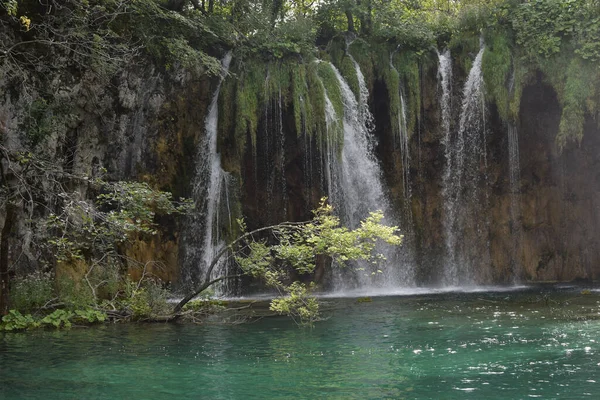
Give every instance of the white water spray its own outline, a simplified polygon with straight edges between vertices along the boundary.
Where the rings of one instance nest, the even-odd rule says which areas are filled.
[[[344,138],[340,164],[335,147],[328,150],[329,170],[328,174],[329,190],[332,202],[339,212],[342,221],[352,227],[356,227],[372,211],[381,210],[386,216],[385,224],[394,224],[389,203],[383,188],[381,172],[379,165],[372,152],[373,143],[371,122],[373,117],[367,107],[368,91],[357,63],[355,65],[362,95],[358,100],[338,70],[331,65],[340,87],[344,109],[344,114],[342,118],[338,116],[326,93],[325,111],[328,130],[335,129],[334,124],[342,123]],[[379,287],[397,287],[411,285],[413,281],[412,265],[397,265],[396,254],[388,249],[382,249],[387,260],[373,276],[368,268],[356,274],[354,286],[365,289]],[[334,289],[338,291],[348,290],[350,286],[347,279],[335,279]]]
[[[479,264],[478,272],[484,269],[484,265],[489,264],[489,245],[487,241],[487,221],[483,219],[483,208],[488,201],[486,187],[487,177],[486,173],[487,165],[484,86],[481,66],[485,48],[483,41],[464,86],[459,125],[457,132],[451,132],[449,121],[449,91],[450,83],[448,70],[449,55],[440,55],[440,76],[442,80],[442,115],[443,127],[446,131],[444,143],[446,147],[446,167],[443,179],[444,222],[447,256],[443,280],[446,285],[475,284],[475,261]],[[466,243],[467,238],[475,238],[479,243]]]
[[[188,252],[192,259],[201,265],[192,266],[200,269],[199,278],[204,279],[207,270],[214,257],[222,245],[222,241],[219,235],[221,212],[222,208],[226,209],[225,217],[229,218],[228,222],[231,226],[231,216],[229,211],[228,180],[228,174],[222,169],[220,155],[217,150],[218,116],[218,100],[222,83],[227,74],[232,57],[229,51],[222,60],[222,71],[220,80],[212,99],[205,122],[205,136],[198,149],[196,160],[196,168],[193,189],[193,197],[196,202],[197,208],[193,221],[196,226],[190,227],[194,236],[202,238],[201,247],[189,246]],[[213,270],[211,276],[226,276],[228,264],[224,259],[218,263]],[[217,294],[227,294],[230,289],[226,280],[214,286]]]

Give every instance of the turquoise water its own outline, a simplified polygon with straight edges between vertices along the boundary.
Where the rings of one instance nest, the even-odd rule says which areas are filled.
[[[254,323],[238,325],[216,325],[132,324],[54,332],[34,332],[0,335],[0,399],[330,399],[523,399],[528,398],[563,399],[598,398],[600,391],[600,320],[600,293],[583,295],[574,290],[542,296],[538,292],[423,295],[410,297],[382,297],[359,303],[353,299],[328,299],[325,304],[327,320],[317,324],[314,329],[299,328],[286,318],[265,318]]]

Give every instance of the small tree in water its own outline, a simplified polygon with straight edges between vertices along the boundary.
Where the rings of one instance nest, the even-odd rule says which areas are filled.
[[[295,223],[287,222],[247,232],[243,221],[239,221],[243,234],[220,251],[212,261],[208,269],[203,283],[177,304],[173,313],[179,313],[185,304],[214,284],[232,276],[222,276],[211,279],[211,274],[220,259],[227,254],[231,254],[239,267],[242,274],[262,279],[268,287],[274,288],[280,296],[272,300],[270,310],[291,316],[298,323],[310,325],[319,318],[319,305],[312,293],[314,285],[297,282],[289,284],[290,272],[301,274],[309,274],[315,271],[317,257],[326,256],[332,259],[331,266],[343,267],[350,261],[366,261],[376,266],[376,260],[384,260],[384,256],[375,251],[378,243],[382,242],[396,246],[401,244],[402,238],[396,226],[387,226],[382,223],[384,215],[379,211],[373,212],[355,229],[350,229],[341,225],[339,218],[333,214],[333,207],[323,198],[319,206],[314,212],[313,220]],[[268,232],[275,240],[275,244],[269,244],[266,239],[258,239],[259,234]]]

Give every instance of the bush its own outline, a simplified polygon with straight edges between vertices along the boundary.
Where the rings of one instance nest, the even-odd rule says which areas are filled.
[[[53,284],[53,274],[38,271],[25,276],[15,278],[12,285],[10,298],[13,308],[21,312],[28,313],[34,312],[38,310],[51,300],[55,295]]]
[[[28,329],[40,327],[40,323],[34,319],[34,317],[30,314],[22,315],[19,311],[15,310],[10,310],[8,314],[2,318],[0,325],[0,331],[5,330],[3,331],[23,330]]]
[[[125,285],[125,298],[121,301],[122,307],[130,311],[133,319],[137,320],[150,319],[165,315],[170,314],[172,307],[167,303],[168,291],[157,282],[151,279],[146,279],[141,285],[128,279]]]
[[[61,303],[63,303],[65,307],[72,310],[86,308],[95,304],[96,300],[91,290],[84,281],[74,281],[71,277],[65,276],[57,279],[58,296]]]

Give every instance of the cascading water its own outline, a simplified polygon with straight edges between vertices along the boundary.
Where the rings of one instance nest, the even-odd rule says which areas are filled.
[[[410,199],[411,195],[410,174],[410,163],[409,140],[409,135],[406,114],[406,106],[402,86],[399,85],[398,89],[399,101],[396,112],[397,118],[397,122],[392,128],[394,132],[394,136],[398,143],[400,148],[400,153],[402,161],[403,179],[403,194],[405,199]],[[396,52],[395,50],[390,57],[390,68],[399,78],[399,74],[393,63],[393,57]]]
[[[393,58],[398,48],[390,56],[390,67],[393,73],[397,75],[399,84],[397,89],[399,102],[397,103],[396,118],[396,123],[392,125],[394,136],[399,148],[402,165],[403,191],[403,195],[400,218],[402,231],[404,235],[402,247],[399,252],[398,262],[403,265],[414,266],[415,262],[416,247],[412,206],[412,192],[410,174],[410,151],[409,144],[410,136],[406,111],[407,110],[403,87],[400,80],[400,76],[393,63]]]
[[[458,131],[454,132],[450,129],[449,93],[450,81],[449,54],[440,55],[440,76],[442,80],[442,120],[446,136],[444,142],[446,149],[446,167],[443,178],[444,224],[447,256],[443,280],[446,285],[460,285],[476,283],[474,264],[476,260],[481,266],[489,264],[489,245],[486,238],[487,219],[482,218],[484,208],[488,201],[487,187],[487,163],[484,88],[481,67],[485,46],[482,42],[464,87]],[[476,272],[480,272],[485,268],[479,267]]]
[[[329,191],[334,205],[339,211],[342,221],[352,227],[358,226],[360,220],[366,217],[370,211],[382,210],[387,217],[385,222],[393,224],[391,209],[383,188],[380,168],[371,150],[373,146],[371,134],[372,118],[367,104],[368,92],[358,64],[355,64],[361,94],[358,101],[347,83],[337,69],[331,65],[340,87],[344,109],[344,114],[342,118],[336,115],[334,108],[326,95],[325,110],[328,130],[335,128],[330,124],[337,124],[342,121],[344,139],[340,164],[333,148],[328,151],[329,165]],[[386,249],[382,249],[387,259],[386,265],[380,266],[379,272],[373,275],[362,272],[355,275],[355,287],[362,289],[381,287],[393,288],[413,284],[411,266],[397,265],[396,254]],[[334,279],[334,290],[344,290],[350,288],[347,279]]]
[[[510,194],[511,204],[510,202],[511,225],[511,232],[513,240],[512,272],[515,279],[518,280],[521,275],[521,268],[517,257],[521,240],[520,211],[519,201],[520,183],[520,170],[519,149],[518,132],[515,122],[510,122],[507,127],[508,139],[509,161],[509,172]]]
[[[446,150],[446,159],[450,159],[450,146],[449,146],[451,122],[451,99],[452,77],[452,62],[450,50],[448,49],[441,53],[437,52],[439,61],[438,66],[438,80],[442,91],[440,100],[441,120],[444,136],[444,143]]]
[[[341,165],[339,161],[340,152],[339,143],[337,139],[339,130],[343,129],[342,122],[337,115],[326,90],[324,91],[325,102],[325,112],[327,133],[326,134],[326,147],[324,153],[325,158],[324,163],[324,174],[326,181],[328,196],[329,201],[339,209],[345,208],[341,185],[342,180]]]
[[[193,196],[196,206],[188,222],[186,246],[185,250],[186,254],[185,261],[191,279],[204,280],[209,265],[222,245],[219,233],[221,223],[220,219],[224,217],[229,218],[228,224],[232,224],[229,209],[228,182],[228,174],[222,169],[220,156],[217,151],[218,115],[218,101],[221,85],[228,71],[232,56],[229,51],[222,60],[222,71],[220,81],[214,93],[205,122],[205,136],[198,149],[196,160],[197,165],[193,184]],[[224,259],[214,267],[211,276],[227,276],[228,261]],[[215,285],[216,294],[226,294],[231,292],[230,282],[224,280]],[[200,236],[201,242],[196,241]]]
[[[521,242],[520,208],[519,203],[520,181],[520,169],[519,140],[516,122],[510,121],[507,125],[508,146],[509,160],[509,174],[510,196],[511,202],[510,206],[511,224],[511,232],[513,240],[513,246],[512,269],[514,279],[517,280],[521,277],[521,267],[518,259],[518,255]],[[514,65],[512,71],[509,81],[508,90],[510,96],[514,96],[515,74]]]

